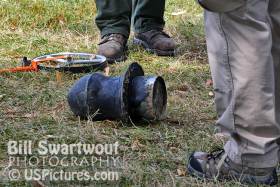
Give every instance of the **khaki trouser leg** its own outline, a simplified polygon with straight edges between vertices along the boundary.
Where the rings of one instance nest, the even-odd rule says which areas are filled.
[[[205,17],[207,44],[210,65],[214,83],[216,106],[219,117],[217,123],[221,128],[222,131],[230,134],[232,138],[225,146],[225,150],[230,158],[235,162],[250,167],[258,168],[275,167],[278,162],[278,146],[276,142],[280,136],[279,120],[275,120],[279,115],[276,102],[276,86],[275,66],[273,60],[271,49],[272,49],[272,39],[271,26],[269,22],[268,11],[269,0],[247,0],[244,6],[233,11],[225,13],[215,13],[206,11]]]

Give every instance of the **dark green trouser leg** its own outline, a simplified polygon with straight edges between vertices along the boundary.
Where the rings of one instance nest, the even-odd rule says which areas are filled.
[[[130,30],[131,15],[132,7],[132,0],[95,0],[98,13],[96,19],[96,24],[101,32],[101,36],[103,36],[107,34],[115,33],[119,33],[124,35],[127,37],[129,36]]]
[[[165,4],[165,0],[134,0],[133,3],[133,23],[135,32],[139,33],[148,31],[154,29],[163,29],[164,25],[164,17],[163,19],[164,14]]]

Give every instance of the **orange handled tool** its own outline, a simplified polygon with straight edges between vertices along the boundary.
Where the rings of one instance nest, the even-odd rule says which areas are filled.
[[[22,66],[17,67],[13,68],[5,69],[0,69],[0,73],[4,73],[8,72],[12,73],[13,72],[30,72],[35,71],[35,72],[39,71],[39,69],[38,64],[59,59],[68,58],[65,56],[57,56],[55,57],[48,57],[40,59],[27,60],[27,57],[24,57],[22,63],[23,61]]]
[[[0,75],[1,73],[14,72],[30,72],[32,71],[36,72],[42,69],[46,70],[69,71],[74,73],[87,72],[91,71],[94,69],[103,69],[107,66],[107,62],[105,57],[104,56],[86,53],[76,53],[64,52],[66,53],[62,53],[52,54],[46,55],[35,58],[32,60],[28,60],[27,57],[24,57],[22,62],[22,66],[6,69],[0,69]]]

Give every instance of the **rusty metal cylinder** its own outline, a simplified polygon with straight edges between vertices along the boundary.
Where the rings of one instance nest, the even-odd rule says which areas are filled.
[[[103,120],[107,119],[129,121],[130,118],[132,121],[141,120],[159,120],[163,118],[166,110],[167,98],[167,93],[165,84],[163,78],[158,76],[144,76],[144,72],[141,66],[133,62],[123,76],[107,77],[100,73],[96,73],[82,77],[81,79],[76,82],[70,90],[68,96],[68,102],[71,109],[75,115],[84,118],[89,118],[93,120]]]
[[[131,95],[129,99],[130,107],[130,114],[132,119],[158,120],[162,119],[164,116],[166,111],[167,99],[167,93],[165,83],[162,77],[158,76],[138,76],[133,79],[131,83]]]

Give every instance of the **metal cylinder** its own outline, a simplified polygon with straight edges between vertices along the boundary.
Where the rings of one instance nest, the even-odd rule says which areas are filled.
[[[129,86],[133,78],[137,76],[143,76],[144,74],[141,66],[136,63],[132,63],[129,67],[123,76],[112,77],[108,77],[100,73],[96,73],[89,75],[84,76],[73,85],[68,94],[68,102],[71,109],[75,115],[84,118],[90,118],[94,120],[103,120],[107,119],[118,120],[127,120],[129,115],[128,110],[128,105]]]
[[[167,98],[167,93],[165,83],[162,77],[156,76],[138,76],[133,79],[131,83],[131,95],[129,99],[130,106],[129,104],[131,118],[133,119],[158,120],[159,120],[163,118],[166,112]]]
[[[111,77],[107,77],[100,73],[96,73],[82,77],[81,79],[76,82],[70,90],[68,96],[68,102],[70,107],[74,114],[83,118],[89,118],[95,120],[103,120],[107,119],[128,121],[129,118],[136,121],[141,119],[150,120],[159,120],[163,118],[166,110],[167,98],[167,93],[165,84],[163,78],[158,76],[145,76],[142,67],[136,63],[132,63],[123,76]]]
[[[84,77],[77,82],[71,90],[68,96],[68,101],[71,108],[75,115],[79,116],[83,118],[91,118],[96,120],[111,119],[121,119],[127,117],[127,106],[124,100],[123,95],[123,77],[107,77],[100,73],[96,73],[91,75]]]

